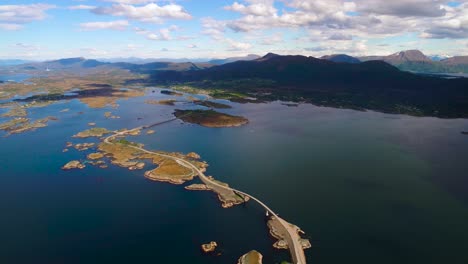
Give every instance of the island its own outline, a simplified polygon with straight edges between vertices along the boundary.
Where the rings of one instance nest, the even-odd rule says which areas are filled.
[[[97,137],[102,137],[103,135],[111,133],[111,131],[110,131],[105,128],[93,127],[93,128],[80,132],[73,136],[75,138],[80,138]]]
[[[53,117],[50,117],[52,116],[40,119],[31,122],[29,118],[19,117],[20,118],[15,118],[13,119],[0,124],[0,130],[6,131],[10,134],[17,134],[25,132],[34,130],[40,128],[46,127],[48,125],[48,121],[52,120],[54,121],[58,120],[57,118]]]
[[[468,135],[468,131],[462,131],[461,133],[464,135]]]
[[[75,160],[74,160],[72,161],[71,161],[66,164],[62,167],[63,170],[78,169],[82,169],[86,167],[86,166],[79,161]]]
[[[89,149],[95,146],[95,143],[79,143],[75,145],[74,144],[74,148],[79,151],[84,151]]]
[[[246,118],[239,116],[235,116],[223,113],[218,112],[213,110],[182,110],[176,109],[173,115],[185,122],[196,124],[207,127],[215,128],[228,127],[233,127],[245,125],[249,122]]]
[[[262,254],[255,250],[253,250],[249,252],[240,257],[237,263],[238,264],[262,264],[262,260],[263,258]]]
[[[1,115],[3,117],[25,117],[27,116],[27,112],[25,108],[19,105],[15,105],[17,106],[12,107],[8,112]]]
[[[104,154],[102,153],[96,152],[98,153],[92,153],[88,154],[87,158],[91,160],[98,160],[104,157]]]
[[[201,248],[204,253],[208,253],[213,252],[215,251],[218,245],[217,242],[213,241],[209,242],[211,243],[203,244],[202,243]]]
[[[288,238],[289,234],[284,225],[285,224],[289,226],[287,227],[294,230],[299,234],[304,234],[304,232],[298,227],[292,224],[288,223],[282,223],[283,220],[278,219],[273,216],[268,220],[267,225],[270,230],[270,234],[278,240],[272,246],[278,249],[289,249]],[[304,239],[299,237],[299,245],[304,249],[307,249],[311,247],[311,245],[308,239]]]
[[[150,99],[145,101],[146,104],[161,105],[174,106],[177,101],[177,100],[172,99],[156,100],[150,100]]]

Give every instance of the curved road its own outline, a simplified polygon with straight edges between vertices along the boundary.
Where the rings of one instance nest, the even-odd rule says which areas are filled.
[[[247,193],[241,191],[218,183],[209,178],[197,167],[191,163],[183,159],[177,157],[150,151],[136,146],[128,145],[128,146],[140,151],[150,154],[158,155],[165,158],[172,159],[182,166],[196,172],[204,184],[211,185],[246,196],[258,203],[276,219],[287,232],[287,237],[284,238],[287,242],[294,264],[306,264],[306,259],[302,245],[298,227],[291,224],[279,217],[276,213],[260,200]],[[131,131],[144,129],[156,126],[157,125],[173,121],[177,119],[176,118],[146,126],[142,126],[129,130],[118,132],[114,130],[114,134],[109,136],[104,139],[104,143],[112,144],[108,139],[118,136],[124,135]]]

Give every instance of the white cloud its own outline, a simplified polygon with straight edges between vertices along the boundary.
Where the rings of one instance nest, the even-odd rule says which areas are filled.
[[[4,30],[13,31],[19,30],[23,28],[23,26],[18,24],[1,23],[0,24],[0,29]]]
[[[100,7],[92,10],[92,12],[96,14],[103,15],[122,16],[132,20],[137,20],[142,22],[155,23],[160,23],[164,21],[164,19],[191,19],[192,17],[182,6],[175,4],[169,4],[161,6],[155,3],[151,3],[143,6],[136,6],[125,4],[115,4],[109,7]]]
[[[150,2],[154,2],[156,1],[148,0],[105,0],[103,1],[110,2],[125,4],[145,4]]]
[[[250,43],[242,42],[235,41],[231,39],[227,39],[225,40],[230,46],[230,50],[236,51],[243,50],[247,50],[251,48],[253,46]]]
[[[0,5],[0,29],[9,30],[17,30],[21,29],[23,24],[45,19],[47,16],[46,11],[55,7],[54,5],[42,4],[31,4],[29,5]]]
[[[246,15],[263,16],[271,15],[275,15],[277,11],[272,4],[272,1],[263,1],[265,2],[255,3],[246,6],[246,5],[235,2],[231,5],[229,6],[225,6],[224,9],[227,10],[238,12]]]
[[[96,8],[95,6],[85,5],[77,5],[73,6],[69,6],[68,9],[71,10],[91,10]]]
[[[118,20],[116,21],[97,22],[93,22],[81,23],[80,25],[80,29],[84,31],[103,30],[103,29],[116,30],[122,31],[126,29],[129,25],[128,21],[124,20]]]
[[[162,28],[160,29],[156,32],[151,31],[141,28],[136,27],[134,30],[137,34],[143,35],[147,36],[145,37],[150,40],[165,41],[173,40],[174,39],[171,35],[171,32],[179,30],[179,27],[175,25],[172,25],[167,28]]]
[[[446,12],[445,8],[440,5],[449,1],[431,0],[390,0],[392,1],[384,0],[368,0],[366,1],[359,1],[356,5],[356,9],[358,12],[362,12],[385,15],[390,15],[398,17],[437,17],[444,16]]]
[[[194,48],[198,48],[199,47],[195,44],[191,44],[187,45],[187,48],[194,49]]]

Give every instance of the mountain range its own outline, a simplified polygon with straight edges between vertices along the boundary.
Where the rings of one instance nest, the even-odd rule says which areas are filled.
[[[81,69],[87,69],[104,65],[110,67],[119,67],[131,69],[147,69],[147,72],[152,66],[156,70],[181,70],[202,69],[217,65],[221,65],[238,61],[246,61],[257,60],[262,57],[254,54],[250,54],[242,57],[234,57],[222,59],[168,59],[163,58],[157,59],[124,58],[89,60],[82,58],[63,59],[43,62],[35,62],[19,60],[0,60],[0,66],[8,66],[19,67],[25,69],[47,69],[51,70],[56,69],[66,70],[83,68]],[[419,50],[407,50],[384,56],[371,56],[355,57],[344,54],[335,54],[323,56],[319,59],[340,63],[359,63],[369,61],[384,61],[404,71],[409,71],[418,73],[441,74],[439,73],[454,74],[468,74],[468,56],[457,56],[453,57],[439,56],[427,56]],[[145,66],[134,66],[136,65],[147,65]]]
[[[408,51],[403,51],[386,56],[376,56],[358,57],[359,60],[364,61],[378,60],[387,62],[397,67],[402,70],[423,73],[468,73],[468,56],[456,56],[435,61],[418,50],[406,50]]]
[[[255,94],[258,98],[271,99],[309,101],[315,104],[360,109],[371,109],[393,113],[407,113],[417,115],[429,115],[443,117],[468,117],[468,79],[464,78],[447,79],[438,77],[420,75],[402,71],[386,62],[379,60],[372,60],[359,63],[334,62],[329,60],[303,56],[283,56],[271,53],[258,59],[249,61],[239,61],[198,70],[180,71],[156,71],[151,75],[150,82],[167,85],[182,84],[208,89],[219,88],[235,91],[241,93]],[[400,59],[415,59],[417,54],[401,54]]]

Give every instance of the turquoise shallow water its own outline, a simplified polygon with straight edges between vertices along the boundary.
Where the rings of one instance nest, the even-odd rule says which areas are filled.
[[[459,132],[468,129],[468,121],[420,118],[301,105],[297,107],[288,107],[275,102],[267,104],[233,104],[233,109],[222,111],[247,116],[250,120],[249,125],[237,128],[210,129],[177,121],[154,128],[157,134],[140,136],[133,139],[145,144],[148,149],[199,153],[209,163],[208,174],[220,179],[263,200],[287,220],[302,227],[314,246],[306,252],[309,263],[466,263],[468,243],[468,176],[468,137]],[[128,128],[170,118],[174,107],[143,104],[150,97],[166,98],[158,93],[149,93],[147,97],[119,101],[119,109],[91,109],[76,100],[54,104],[45,108],[31,109],[33,118],[55,115],[59,120],[42,129],[29,133],[0,138],[0,235],[0,263],[131,263],[135,262],[206,263],[235,263],[239,256],[252,249],[260,250],[265,258],[264,263],[278,263],[289,258],[287,252],[274,250],[265,223],[264,212],[252,203],[230,209],[222,209],[212,193],[186,191],[180,186],[148,181],[142,173],[113,167],[103,170],[90,166],[80,171],[63,171],[59,168],[71,159],[83,159],[88,152],[62,152],[66,141],[83,142],[91,141],[71,139],[72,135],[87,128],[90,121],[108,129]],[[212,240],[219,241],[222,256],[205,256],[200,252],[199,245]],[[105,119],[103,114],[110,110],[121,119]],[[174,108],[193,107],[182,103]],[[70,112],[60,113],[63,108],[70,108]]]

